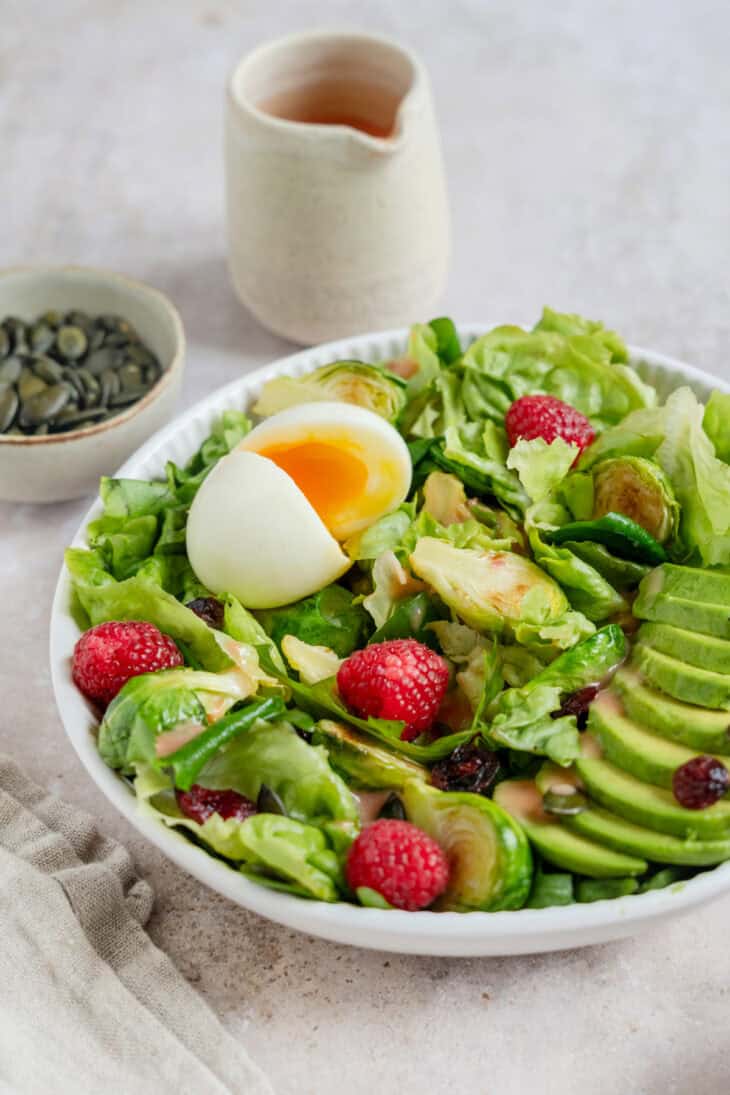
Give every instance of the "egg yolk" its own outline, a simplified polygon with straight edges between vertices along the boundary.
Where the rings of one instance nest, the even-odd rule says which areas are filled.
[[[364,493],[368,478],[368,469],[365,463],[349,449],[325,442],[305,440],[288,444],[280,444],[257,450],[260,455],[271,460],[295,482],[327,527],[335,525],[339,517],[352,507],[353,501]]]

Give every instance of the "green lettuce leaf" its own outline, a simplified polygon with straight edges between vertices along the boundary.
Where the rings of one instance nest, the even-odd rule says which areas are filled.
[[[485,737],[492,745],[505,746],[518,751],[545,755],[562,766],[570,764],[579,754],[579,737],[575,717],[571,715],[555,717],[565,697],[582,688],[600,681],[620,663],[625,654],[625,638],[620,626],[610,625],[593,634],[562,654],[522,687],[508,689],[500,694],[496,702],[496,712],[485,730]]]
[[[559,437],[549,444],[542,437],[531,440],[520,438],[507,457],[507,467],[516,471],[522,484],[533,503],[539,502],[547,498],[569,472],[580,450],[576,445],[569,444]]]
[[[714,446],[716,457],[726,463],[730,463],[730,394],[714,389],[706,406],[703,419],[703,427],[705,432]]]
[[[92,625],[111,620],[144,620],[153,624],[176,641],[186,655],[186,659],[207,670],[215,671],[231,667],[232,660],[219,643],[216,633],[193,612],[157,584],[138,576],[117,582],[105,568],[103,559],[99,552],[72,548],[65,552],[66,565],[71,575],[73,588]]]
[[[681,509],[677,557],[709,566],[730,565],[730,466],[716,456],[712,441],[703,428],[704,409],[690,388],[682,387],[671,393],[664,406],[631,414],[619,425],[601,435],[583,454],[578,468],[585,471],[607,456],[631,454],[653,459],[669,478]],[[711,418],[716,414],[717,402]]]
[[[319,645],[328,647],[340,657],[345,657],[364,644],[371,629],[369,618],[361,604],[355,602],[352,593],[340,585],[332,584],[313,595],[293,604],[274,609],[262,610],[256,613],[256,617],[264,630],[280,648],[284,636],[291,635],[310,645]]]
[[[230,861],[242,865],[240,869],[259,883],[302,896],[328,901],[337,901],[341,875],[338,858],[331,848],[324,832],[314,826],[283,816],[263,813],[254,815],[242,822],[234,818],[224,819],[214,812],[202,825],[182,814],[176,802],[168,780],[156,770],[141,768],[135,780],[135,791],[141,813],[154,818],[171,828],[187,831],[215,853]]]
[[[91,522],[87,528],[87,536],[91,548],[97,550],[104,562],[105,567],[116,579],[121,580],[132,576],[146,558],[151,554],[158,535],[158,521],[156,515],[134,517],[114,516],[103,516]]]
[[[323,747],[310,745],[301,739],[289,723],[257,721],[243,733],[237,736],[212,757],[198,775],[197,780],[202,786],[215,789],[233,789],[255,802],[263,784],[274,791],[283,802],[287,815],[300,821],[317,822],[327,818],[357,824],[359,816],[356,800],[344,782],[330,766],[327,752]]]
[[[104,514],[108,517],[123,517],[134,518],[144,516],[156,515],[177,502],[165,482],[148,481],[102,477],[100,484],[100,497],[104,507]]]
[[[232,410],[225,410],[213,428],[210,435],[183,469],[169,461],[166,468],[168,488],[179,504],[190,505],[200,485],[215,464],[237,446],[251,429],[251,422],[243,412]]]
[[[626,609],[627,604],[620,592],[580,553],[576,553],[567,546],[550,545],[542,539],[541,531],[562,525],[570,519],[564,507],[549,503],[543,503],[528,510],[527,521],[528,537],[535,562],[555,580],[565,593],[573,608],[594,622],[598,622]]]

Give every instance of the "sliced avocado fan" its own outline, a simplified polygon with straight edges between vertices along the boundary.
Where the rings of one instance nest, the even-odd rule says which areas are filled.
[[[636,669],[624,666],[614,675],[611,690],[618,692],[626,713],[633,721],[666,738],[679,743],[699,752],[722,755],[730,754],[730,713],[726,711],[715,711],[681,702],[649,686]]]

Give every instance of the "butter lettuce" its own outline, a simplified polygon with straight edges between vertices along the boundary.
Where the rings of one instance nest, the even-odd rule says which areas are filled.
[[[703,427],[705,410],[690,388],[684,387],[673,392],[662,407],[631,413],[623,422],[601,435],[584,453],[579,464],[580,470],[587,470],[608,456],[625,455],[643,456],[654,460],[668,477],[681,509],[678,540],[674,554],[683,560],[710,566],[730,564],[730,466],[717,456],[712,441]],[[711,431],[720,405],[716,402],[710,416]]]
[[[176,803],[169,780],[154,769],[142,767],[135,780],[135,790],[141,814],[153,817],[171,828],[189,832],[200,842],[217,854],[237,865],[242,872],[261,884],[301,896],[327,901],[337,901],[342,882],[339,860],[325,833],[315,826],[275,814],[259,813],[241,822],[234,818],[224,819],[214,812],[202,825],[184,815]]]
[[[559,546],[546,543],[541,534],[545,530],[563,525],[570,519],[567,511],[561,506],[546,501],[529,509],[527,516],[528,537],[535,562],[555,580],[564,592],[573,608],[595,622],[599,622],[625,609],[627,604],[623,596],[583,554],[575,552],[565,545]]]
[[[364,644],[371,629],[369,617],[362,605],[356,602],[351,592],[337,584],[331,584],[313,595],[290,605],[256,612],[256,618],[264,630],[280,648],[284,636],[291,635],[310,645],[320,645],[328,647],[341,657],[345,657]]]
[[[517,472],[524,488],[533,503],[539,502],[548,497],[568,473],[580,451],[578,446],[570,444],[559,437],[548,444],[542,437],[530,440],[520,438],[507,456],[507,466]]]
[[[327,753],[323,747],[309,745],[298,736],[293,726],[286,721],[266,722],[259,720],[217,752],[199,773],[197,780],[202,786],[215,789],[232,789],[255,802],[263,784],[274,791],[284,804],[287,815],[301,821],[320,821],[327,819],[357,823],[359,818],[356,800],[347,786],[329,765]]]
[[[193,612],[153,581],[137,576],[118,582],[106,569],[100,552],[71,548],[65,554],[66,565],[70,573],[74,591],[91,625],[113,620],[144,620],[153,624],[176,641],[190,662],[199,667],[213,671],[229,668],[234,661],[222,647],[215,632]]]
[[[579,755],[579,736],[575,716],[558,714],[564,698],[586,686],[601,681],[621,662],[625,654],[625,638],[620,627],[609,624],[558,657],[522,687],[508,689],[501,693],[496,702],[496,712],[483,733],[491,746],[505,746],[518,751],[545,755],[560,765],[567,766]]]
[[[726,463],[730,463],[730,394],[714,389],[706,406],[703,418],[703,429],[713,444],[717,458]]]

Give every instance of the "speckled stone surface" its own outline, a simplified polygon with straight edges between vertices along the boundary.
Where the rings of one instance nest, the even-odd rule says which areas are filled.
[[[443,133],[454,219],[454,265],[442,308],[460,319],[532,319],[544,302],[606,319],[634,343],[660,349],[727,376],[730,317],[727,257],[730,252],[730,69],[727,64],[728,8],[712,0],[597,3],[425,0],[419,5],[328,0],[183,0],[173,3],[3,0],[0,40],[0,264],[48,260],[102,264],[149,280],[170,294],[182,312],[190,343],[184,404],[290,348],[258,327],[236,303],[225,270],[221,163],[223,81],[237,56],[262,39],[295,28],[350,25],[393,33],[419,50],[431,71]],[[0,677],[4,718],[1,742],[35,778],[94,814],[106,831],[127,843],[158,894],[151,932],[270,1074],[281,1095],[357,1095],[452,1091],[480,1095],[720,1095],[730,1083],[727,1043],[730,897],[633,941],[545,957],[480,960],[402,958],[326,944],[264,922],[202,888],[140,839],[95,790],[63,737],[51,694],[46,652],[49,605],[62,552],[87,502],[37,508],[0,505]]]

